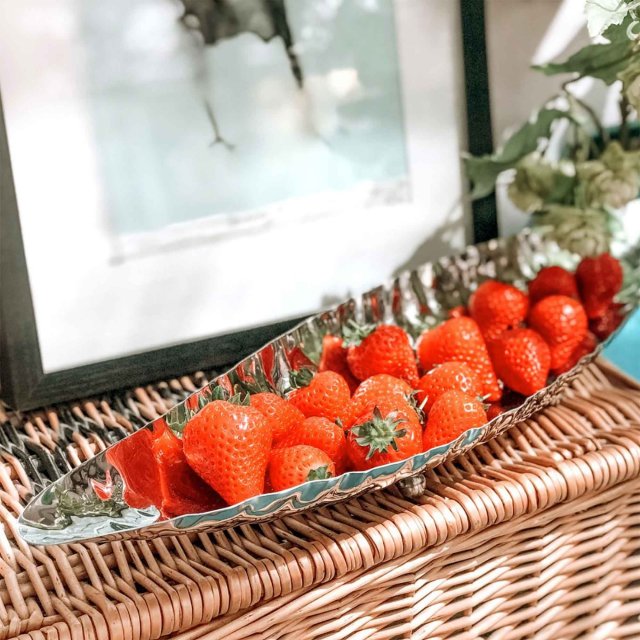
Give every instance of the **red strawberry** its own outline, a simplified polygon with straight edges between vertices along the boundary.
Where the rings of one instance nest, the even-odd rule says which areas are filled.
[[[273,438],[274,441],[278,440],[305,420],[304,414],[296,407],[283,398],[274,393],[266,392],[251,394],[249,401],[251,406],[257,409],[266,419],[272,430]]]
[[[593,319],[604,315],[611,304],[615,295],[620,291],[623,281],[623,271],[619,261],[606,252],[600,256],[583,258],[576,270],[576,277],[581,299],[588,318]]]
[[[295,346],[287,351],[287,359],[291,369],[298,370],[314,366],[313,362],[299,346]]]
[[[381,403],[398,403],[400,408],[409,404],[411,396],[413,390],[408,383],[401,379],[385,374],[378,374],[367,379],[359,385],[354,394],[349,405],[345,427],[350,427],[354,424],[355,420]]]
[[[351,393],[358,387],[358,382],[351,372],[347,362],[347,351],[344,346],[342,338],[334,335],[325,335],[323,339],[321,357],[318,369],[319,372],[328,371],[333,371],[341,375],[345,380],[349,386]]]
[[[296,407],[307,417],[324,417],[334,421],[338,419],[344,421],[350,397],[349,388],[343,377],[332,371],[321,372],[313,375],[308,368],[290,374],[293,384],[299,386],[290,393],[287,400]]]
[[[333,477],[335,473],[334,465],[330,457],[324,452],[314,447],[302,445],[285,448],[275,449],[271,453],[269,461],[269,480],[273,491],[279,491],[303,484],[308,481]]]
[[[567,361],[565,365],[555,370],[555,373],[559,375],[572,369],[577,364],[580,359],[589,354],[596,348],[598,342],[594,334],[590,332],[588,332],[584,339],[575,349]]]
[[[272,431],[269,422],[255,407],[243,406],[220,400],[216,400],[208,404],[186,424],[183,435],[184,454],[193,470],[231,505],[262,493],[264,489],[264,479],[272,441]]]
[[[153,441],[152,431],[147,428],[143,428],[112,447],[106,453],[107,460],[118,470],[125,487],[123,498],[130,507],[139,508],[154,506],[160,509],[162,505],[162,496],[158,466],[152,449]]]
[[[490,359],[485,342],[476,322],[472,318],[463,317],[448,320],[435,328],[422,334],[417,347],[417,352],[421,366],[426,371],[431,370],[435,365],[450,361],[466,363],[477,375],[482,385],[482,393],[490,401],[496,401],[501,398],[502,392]]]
[[[324,451],[331,459],[335,466],[335,475],[339,475],[345,472],[347,460],[346,449],[346,439],[343,428],[326,418],[320,417],[312,417],[307,419],[288,433],[280,440],[274,443],[274,448],[285,448],[300,445],[307,445]]]
[[[527,295],[513,286],[493,280],[488,280],[481,284],[471,297],[469,305],[470,315],[477,323],[484,338],[488,342],[498,337],[503,331],[520,326],[526,318],[529,308],[529,301]]]
[[[506,410],[500,403],[491,403],[486,411],[487,419],[489,421],[493,420],[496,417],[502,414]]]
[[[417,400],[420,405],[424,403],[423,410],[428,413],[436,399],[445,391],[455,389],[476,397],[482,397],[482,386],[476,373],[464,362],[446,362],[437,366],[421,378],[417,386]]]
[[[347,336],[344,343],[348,345],[347,360],[351,371],[358,380],[365,380],[373,375],[385,373],[406,380],[412,387],[418,381],[418,375],[417,366],[414,352],[407,334],[402,328],[391,325],[381,325],[376,327],[355,327],[346,331]]]
[[[465,306],[459,305],[452,308],[448,311],[448,318],[455,318],[467,316],[469,315],[468,310]]]
[[[549,296],[538,302],[533,308],[529,317],[529,323],[531,328],[538,332],[550,347],[551,357],[550,368],[554,372],[565,367],[573,352],[586,336],[588,321],[584,310],[580,302],[566,296]]]
[[[545,387],[549,373],[551,357],[549,346],[538,333],[530,329],[514,329],[504,332],[500,337],[489,344],[489,351],[497,374],[507,387],[525,396],[531,395]]]
[[[624,305],[619,303],[612,303],[601,317],[596,318],[589,320],[589,326],[592,332],[601,340],[607,339],[621,324],[624,318]]]
[[[553,295],[563,295],[577,299],[579,298],[576,280],[574,274],[559,266],[551,266],[542,268],[533,280],[528,283],[529,296],[531,305],[546,297]]]
[[[457,390],[451,390],[443,393],[435,402],[430,412],[424,434],[424,443],[425,451],[453,441],[469,429],[483,426],[488,420],[482,403],[473,397]]]
[[[348,455],[352,465],[357,470],[363,470],[406,459],[423,451],[422,434],[422,426],[415,412],[410,408],[400,408],[394,404],[389,405],[382,403],[358,418],[355,425],[349,430],[347,440]]]
[[[158,465],[159,475],[159,484],[162,497],[161,511],[167,518],[190,513],[194,514],[207,512],[223,507],[224,503],[220,496],[203,481],[190,467],[183,451],[182,441],[163,423],[155,423],[154,428],[154,437],[152,449]]]
[[[257,356],[261,361],[265,377],[272,386],[275,386],[274,376],[275,364],[275,349],[273,344],[269,344],[262,348]]]

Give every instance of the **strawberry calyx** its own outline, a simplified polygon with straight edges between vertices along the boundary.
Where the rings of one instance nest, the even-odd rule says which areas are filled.
[[[407,433],[406,429],[397,429],[398,425],[407,421],[401,417],[395,418],[398,414],[394,412],[389,413],[386,417],[383,417],[378,407],[374,407],[371,419],[361,424],[356,425],[351,428],[351,432],[355,439],[355,442],[360,446],[369,448],[366,458],[367,460],[377,453],[386,453],[390,447],[396,451],[398,450],[397,439],[404,437]]]
[[[372,324],[359,324],[352,319],[347,322],[342,331],[343,347],[344,348],[351,346],[357,346],[376,329],[376,325]]]
[[[323,465],[309,470],[307,477],[308,482],[309,481],[323,479],[327,479],[333,477],[329,470],[327,465]]]
[[[250,394],[241,390],[236,387],[234,390],[235,392],[232,396],[229,391],[219,384],[213,390],[211,394],[211,401],[222,400],[240,406],[249,406],[250,402]]]
[[[291,389],[298,389],[306,387],[310,384],[315,374],[313,370],[307,367],[305,367],[298,370],[293,370],[289,372],[289,382]]]
[[[406,397],[407,401],[409,405],[416,413],[420,421],[420,422],[424,422],[425,417],[424,408],[428,401],[428,395],[420,402],[418,398],[418,391],[414,391]]]

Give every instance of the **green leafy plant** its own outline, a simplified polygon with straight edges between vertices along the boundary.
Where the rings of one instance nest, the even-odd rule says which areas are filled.
[[[533,67],[548,76],[572,74],[552,97],[493,154],[478,157],[468,156],[464,158],[467,173],[472,185],[471,198],[481,198],[493,193],[499,175],[508,170],[513,174],[507,190],[509,199],[522,211],[532,216],[531,223],[542,233],[553,236],[563,248],[584,254],[599,253],[608,249],[619,228],[618,213],[640,193],[640,139],[637,122],[640,105],[640,30],[636,29],[636,9],[640,10],[640,1],[587,0],[587,12],[591,31],[600,34],[599,41],[588,45],[565,60]],[[574,93],[573,84],[584,78],[593,78],[610,86],[618,82],[620,122],[616,129],[606,130],[594,109]]]
[[[621,25],[625,20],[630,18],[628,29],[630,33],[633,33],[638,25],[638,21],[637,11],[640,7],[640,1],[636,0],[586,0],[585,5],[585,11],[589,32],[593,38],[602,34],[610,27],[616,25]]]

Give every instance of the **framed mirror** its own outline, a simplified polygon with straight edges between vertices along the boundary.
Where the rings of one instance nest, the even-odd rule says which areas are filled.
[[[485,152],[491,150],[482,0],[313,0],[308,2],[251,0],[35,0],[0,0],[0,200],[2,291],[1,389],[3,398],[18,408],[29,408],[197,370],[231,364],[300,319],[387,279],[391,274],[462,247],[469,240],[496,235],[492,202],[478,203],[474,220],[465,203],[460,151]]]

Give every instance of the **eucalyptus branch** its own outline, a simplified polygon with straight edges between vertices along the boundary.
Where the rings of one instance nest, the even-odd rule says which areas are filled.
[[[568,90],[568,86],[577,80],[577,79],[566,80],[562,85],[562,89],[570,101],[572,100],[582,108],[589,116],[596,128],[605,147],[610,141],[610,137],[608,133],[593,108],[574,94]]]

